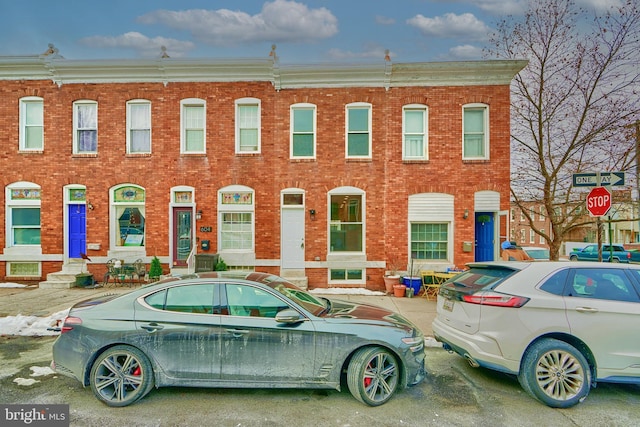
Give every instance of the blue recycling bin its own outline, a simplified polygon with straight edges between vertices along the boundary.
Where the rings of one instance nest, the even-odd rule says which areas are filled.
[[[413,290],[414,295],[417,295],[420,290],[422,283],[422,279],[423,278],[414,276],[415,277],[403,277],[403,284],[408,287],[412,288]]]

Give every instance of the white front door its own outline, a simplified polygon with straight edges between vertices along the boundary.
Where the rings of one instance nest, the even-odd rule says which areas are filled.
[[[283,207],[281,211],[281,269],[303,269],[305,266],[304,262],[305,256],[305,244],[304,240],[305,222],[305,212],[304,208],[295,207]]]

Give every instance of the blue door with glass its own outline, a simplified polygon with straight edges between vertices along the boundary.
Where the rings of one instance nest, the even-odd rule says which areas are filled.
[[[491,212],[475,212],[475,261],[494,261],[494,214]]]
[[[69,234],[68,238],[69,258],[81,258],[81,253],[86,253],[86,206],[83,204],[72,204],[68,206],[68,212]]]

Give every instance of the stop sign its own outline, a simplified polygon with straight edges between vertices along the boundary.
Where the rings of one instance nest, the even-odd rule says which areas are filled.
[[[591,190],[586,199],[587,208],[590,214],[595,217],[604,216],[608,212],[611,207],[611,193],[604,187],[596,187]]]

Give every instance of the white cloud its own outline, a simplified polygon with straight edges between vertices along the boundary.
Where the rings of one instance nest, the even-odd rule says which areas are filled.
[[[113,37],[107,36],[94,36],[81,39],[81,43],[91,47],[102,48],[124,48],[131,49],[146,57],[160,56],[162,47],[166,47],[168,56],[177,57],[184,56],[187,51],[191,50],[195,47],[194,43],[187,41],[183,41],[162,37],[158,37],[150,38],[138,32],[129,32],[122,35]]]
[[[195,9],[179,11],[159,10],[139,17],[138,21],[145,24],[162,24],[174,29],[188,31],[197,39],[208,44],[218,45],[251,42],[294,42],[311,41],[330,37],[338,33],[337,19],[327,8],[310,9],[304,4],[286,0],[275,0],[264,4],[261,12],[255,15],[250,15],[246,12],[223,9],[213,10]]]
[[[328,55],[331,60],[365,60],[384,61],[387,49],[374,43],[364,46],[363,51],[357,52],[349,51],[335,48],[329,50]],[[392,58],[394,53],[389,53]]]
[[[590,8],[592,8],[597,11],[604,11],[608,10],[612,7],[622,7],[624,2],[620,0],[576,0],[576,4],[580,6],[584,6]]]
[[[482,40],[486,39],[491,30],[486,24],[470,13],[466,13],[459,15],[448,13],[440,17],[429,18],[419,14],[414,17],[407,20],[408,24],[417,28],[421,31],[423,35],[430,37]]]
[[[454,59],[459,60],[477,60],[482,59],[483,55],[483,49],[476,46],[466,44],[451,48],[449,51],[449,56]]]
[[[383,25],[391,25],[395,24],[396,20],[392,18],[379,15],[378,14],[375,18],[375,22],[378,24]]]

